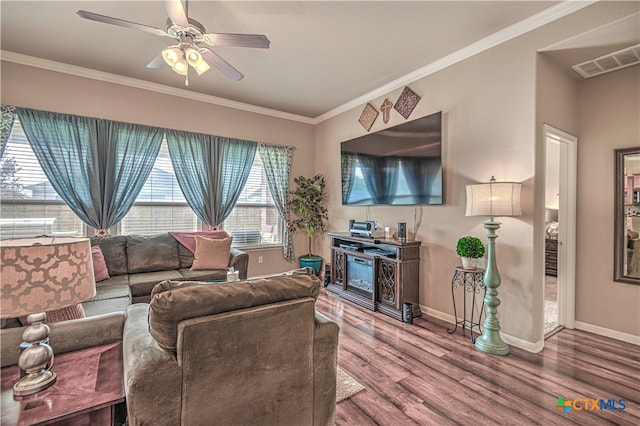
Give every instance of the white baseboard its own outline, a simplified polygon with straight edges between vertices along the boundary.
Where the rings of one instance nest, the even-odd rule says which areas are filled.
[[[526,341],[516,337],[500,332],[501,336],[505,343],[507,344],[532,353],[537,353],[543,350],[544,346],[544,340],[533,342]]]
[[[591,324],[578,321],[575,321],[575,328],[584,331],[622,341],[636,345],[640,346],[640,336],[634,335],[613,330]]]
[[[500,335],[507,344],[517,347],[526,351],[534,353],[540,352],[543,349],[544,343],[543,339],[537,342],[529,342],[513,336],[508,335],[501,331]],[[425,314],[452,324],[456,322],[453,315],[441,312],[431,308],[421,305],[420,306],[421,311]]]
[[[454,316],[453,315],[444,313],[422,305],[420,305],[420,308],[422,313],[436,318],[442,320],[451,324],[455,324]]]

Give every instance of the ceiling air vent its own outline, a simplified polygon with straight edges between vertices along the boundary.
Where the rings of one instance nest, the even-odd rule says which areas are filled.
[[[610,54],[572,66],[573,69],[584,78],[589,78],[640,63],[640,44],[620,50]]]

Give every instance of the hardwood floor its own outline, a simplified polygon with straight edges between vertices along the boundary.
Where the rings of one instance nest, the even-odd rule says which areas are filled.
[[[316,305],[317,309],[340,325],[338,365],[363,385],[366,389],[337,404],[336,425],[535,425],[600,425],[607,424],[640,425],[640,348],[634,345],[575,330],[564,330],[548,339],[542,352],[534,354],[512,347],[508,356],[488,355],[477,350],[467,337],[463,337],[460,328],[453,336],[447,333],[450,324],[428,316],[415,319],[412,325],[405,324],[382,314],[363,309],[323,289]],[[578,399],[615,400],[615,408],[622,408],[618,400],[624,399],[625,410],[570,410],[565,414],[556,406],[559,397],[575,403],[578,409],[583,405]]]

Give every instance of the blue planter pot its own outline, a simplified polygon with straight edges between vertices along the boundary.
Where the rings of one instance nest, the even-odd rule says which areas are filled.
[[[300,268],[309,267],[313,268],[316,275],[319,275],[321,269],[322,263],[322,257],[318,256],[299,256],[299,262]]]

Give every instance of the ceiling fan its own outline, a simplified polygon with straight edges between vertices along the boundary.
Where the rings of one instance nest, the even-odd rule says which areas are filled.
[[[266,35],[249,34],[207,33],[203,25],[194,19],[188,16],[188,0],[186,12],[181,0],[164,0],[165,7],[169,17],[166,24],[166,30],[78,9],[77,14],[82,18],[146,32],[175,39],[178,42],[167,47],[146,66],[150,69],[161,69],[166,64],[172,68],[175,73],[185,76],[185,85],[188,85],[188,71],[190,65],[200,76],[212,66],[217,68],[230,79],[236,81],[240,80],[245,76],[221,57],[203,44],[211,46],[228,46],[262,48],[269,48],[270,42]]]

